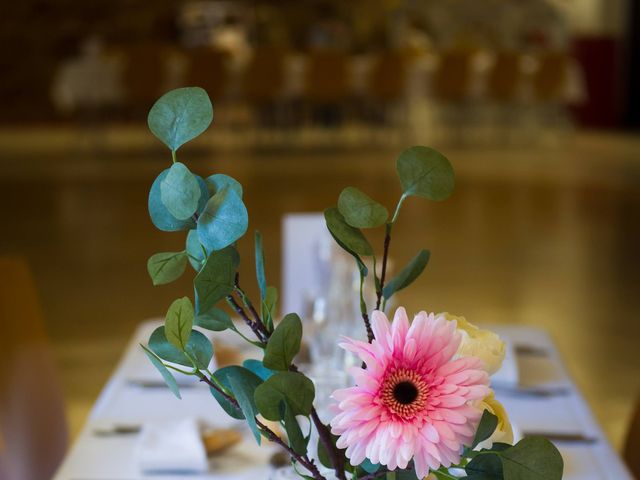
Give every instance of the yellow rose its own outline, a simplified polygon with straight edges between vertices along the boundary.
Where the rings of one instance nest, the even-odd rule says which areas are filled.
[[[487,410],[498,418],[498,423],[496,429],[490,438],[480,444],[481,448],[490,448],[494,442],[512,444],[514,439],[513,430],[506,411],[503,405],[496,399],[493,391],[491,391],[489,395],[484,399],[482,401],[480,405],[483,410]],[[489,445],[488,446],[484,445],[486,441]]]
[[[505,357],[506,346],[499,336],[492,331],[481,329],[469,322],[464,317],[452,315],[445,312],[441,314],[449,321],[456,321],[458,331],[462,336],[462,340],[459,348],[457,352],[459,356],[474,356],[482,360],[484,369],[490,376],[499,370]]]

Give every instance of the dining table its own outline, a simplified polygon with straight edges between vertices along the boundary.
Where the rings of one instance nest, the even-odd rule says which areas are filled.
[[[85,424],[53,480],[226,480],[271,479],[274,469],[270,461],[278,450],[275,445],[265,442],[259,446],[243,422],[229,418],[211,395],[207,386],[188,377],[179,378],[182,399],[176,398],[162,383],[162,378],[147,359],[140,345],[145,343],[153,330],[163,323],[160,319],[145,321],[137,326],[123,356],[97,399]],[[513,374],[497,375],[493,383],[497,398],[504,404],[514,426],[516,437],[544,435],[558,447],[564,460],[564,480],[624,480],[633,478],[595,420],[589,407],[564,366],[560,353],[547,332],[531,326],[491,326],[507,343],[509,352],[504,368]],[[243,435],[243,440],[223,454],[211,457],[206,473],[168,472],[142,472],[138,456],[141,425],[185,418],[196,418],[212,427],[238,429]],[[232,330],[210,333],[215,350],[234,350],[244,358],[251,358],[253,350],[245,348],[242,340]]]

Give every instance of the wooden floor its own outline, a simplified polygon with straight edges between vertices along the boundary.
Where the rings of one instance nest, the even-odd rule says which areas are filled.
[[[535,325],[548,329],[556,340],[571,371],[615,446],[621,446],[632,405],[640,393],[640,137],[581,133],[555,147],[444,149],[458,173],[457,191],[450,201],[436,204],[410,199],[400,217],[390,255],[401,265],[424,245],[432,251],[431,263],[419,281],[400,298],[409,310],[445,310],[465,315],[472,322]],[[159,148],[132,150],[97,140],[99,132],[42,129],[0,132],[0,214],[3,222],[0,252],[26,255],[35,273],[64,385],[72,430],[76,433],[138,322],[162,314],[173,297],[191,292],[188,279],[166,287],[153,288],[146,274],[146,258],[155,252],[182,248],[182,235],[156,232],[147,217],[146,196],[154,176],[170,164],[170,156]],[[200,148],[182,159],[199,173],[225,172],[243,182],[251,229],[261,229],[265,238],[268,274],[279,285],[280,216],[289,211],[317,211],[334,204],[343,186],[355,185],[393,208],[399,193],[394,167],[398,148],[303,151]],[[142,129],[123,132],[122,138],[147,138]],[[251,260],[242,265],[243,278],[252,278]],[[248,240],[241,241],[242,253],[249,256],[252,246]],[[381,237],[373,238],[381,248]]]

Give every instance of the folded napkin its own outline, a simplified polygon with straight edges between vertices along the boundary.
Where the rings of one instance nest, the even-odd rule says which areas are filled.
[[[136,460],[141,471],[146,473],[157,472],[176,472],[203,473],[208,471],[208,462],[205,447],[202,440],[199,424],[195,418],[188,418],[175,421],[152,422],[144,423],[138,441],[136,453]]]

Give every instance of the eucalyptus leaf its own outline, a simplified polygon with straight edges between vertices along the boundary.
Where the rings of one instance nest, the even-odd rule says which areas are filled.
[[[324,211],[325,220],[328,229],[341,246],[353,255],[371,256],[374,252],[370,244],[360,230],[348,224],[345,220],[343,216],[337,208],[333,207]]]
[[[338,202],[338,209],[348,224],[353,227],[358,228],[374,228],[382,225],[388,220],[388,212],[386,208],[355,187],[347,187],[341,192]]]
[[[192,229],[196,227],[195,221],[191,218],[181,220],[172,215],[172,214],[162,202],[161,183],[168,176],[169,168],[160,173],[153,183],[149,193],[148,202],[148,211],[153,224],[159,229],[163,231],[176,231]],[[200,177],[196,176],[196,179],[200,188],[201,194],[199,198],[197,211],[201,212],[205,207],[209,198],[209,194],[205,183]]]
[[[150,277],[154,285],[158,285],[167,284],[179,278],[184,273],[188,257],[186,251],[180,252],[170,252],[158,253],[151,256],[147,262],[147,269]]]
[[[205,313],[197,315],[194,321],[195,325],[199,326],[208,330],[215,331],[223,331],[228,329],[235,330],[235,326],[229,315],[222,309],[214,307]]]
[[[284,424],[289,444],[294,451],[299,454],[307,454],[307,447],[308,439],[305,438],[298,422],[291,408],[285,400],[284,405]]]
[[[194,229],[188,232],[186,240],[186,253],[187,253],[189,262],[197,272],[201,269],[206,259],[211,252],[206,250],[201,244],[196,230]]]
[[[294,415],[300,415],[309,416],[315,394],[315,389],[312,381],[300,373],[294,372],[278,372],[272,376],[255,390],[255,400],[259,411],[263,417],[269,420],[276,421],[282,420],[283,412],[281,408],[281,402],[286,400],[291,408]]]
[[[263,361],[264,366],[272,370],[284,371],[288,370],[294,358],[300,350],[302,334],[302,324],[298,314],[291,313],[286,315],[278,325],[269,339],[266,347]]]
[[[228,414],[233,418],[243,420],[245,419],[243,412],[233,404],[223,395],[215,389],[211,388],[211,393],[225,411]],[[233,366],[229,366],[220,369],[214,372],[213,376],[216,381],[224,386],[226,390],[231,391],[231,383],[228,377],[233,374],[234,368]]]
[[[498,420],[497,416],[493,415],[489,410],[484,410],[483,414],[480,421],[474,438],[471,447],[473,449],[480,443],[489,438],[494,432],[498,424]]]
[[[498,454],[483,453],[474,457],[465,467],[465,471],[467,474],[469,480],[503,480],[503,473],[502,462]]]
[[[198,312],[207,312],[213,309],[217,303],[233,292],[234,288],[236,267],[234,258],[237,253],[233,248],[228,248],[223,250],[214,252],[209,256],[201,270],[196,276],[194,282],[195,288],[197,295],[197,308]]]
[[[264,260],[264,255],[262,243],[262,237],[259,231],[255,231],[255,253],[256,275],[259,288],[261,301],[263,301],[266,296],[266,292],[267,286],[265,273]]]
[[[153,134],[169,147],[172,151],[176,151],[180,146],[196,137],[205,131],[212,121],[213,117],[213,107],[207,94],[202,88],[196,87],[174,89],[162,96],[153,106],[148,115],[148,125]]]
[[[273,371],[265,367],[261,361],[256,359],[248,359],[243,362],[243,366],[255,374],[259,377],[264,381],[270,378],[274,373]]]
[[[159,372],[172,393],[179,399],[181,399],[179,388],[174,376],[157,356],[143,345],[141,345],[146,355],[149,359],[153,365]]]
[[[222,174],[215,174],[206,178],[205,181],[211,195],[214,195],[222,190],[227,187],[235,191],[240,198],[244,197],[243,196],[243,188],[241,184],[236,180],[228,175]]]
[[[196,177],[183,163],[175,162],[171,167],[166,177],[160,183],[161,201],[172,215],[179,220],[185,220],[193,216],[198,211],[199,200],[202,193]]]
[[[414,146],[402,152],[397,161],[396,167],[405,196],[414,195],[437,201],[443,200],[449,197],[453,191],[455,182],[453,169],[446,157],[434,149],[422,146]]]
[[[430,252],[423,249],[390,281],[383,287],[383,294],[386,299],[388,299],[395,293],[410,285],[423,271],[428,263],[430,256]]]
[[[165,334],[170,343],[180,350],[184,352],[188,343],[193,325],[194,311],[191,301],[188,297],[183,297],[174,301],[169,308],[165,317]]]
[[[261,309],[262,317],[269,331],[273,331],[273,317],[276,307],[278,299],[278,292],[277,288],[272,286],[268,286],[266,290],[266,295],[262,302]]]
[[[165,361],[190,367],[194,367],[187,356],[167,339],[165,332],[165,327],[161,326],[154,330],[149,339],[148,345],[150,350],[154,352],[159,357]],[[213,348],[211,343],[207,337],[200,332],[192,329],[185,351],[195,361],[196,365],[199,369],[206,369],[208,366],[213,356]]]
[[[256,389],[262,382],[260,378],[250,371],[245,368],[237,366],[232,366],[228,368],[226,375],[230,388],[244,415],[253,433],[257,443],[261,444],[261,435],[256,423],[255,417],[258,413],[254,398],[254,393]]]
[[[559,480],[562,478],[564,463],[561,455],[555,446],[549,441],[541,437],[526,437],[512,447],[500,452],[505,480]]]
[[[244,235],[248,226],[248,214],[245,206],[240,196],[231,188],[224,188],[209,199],[197,222],[197,229],[200,241],[208,250],[215,251],[220,250],[230,245]]]

